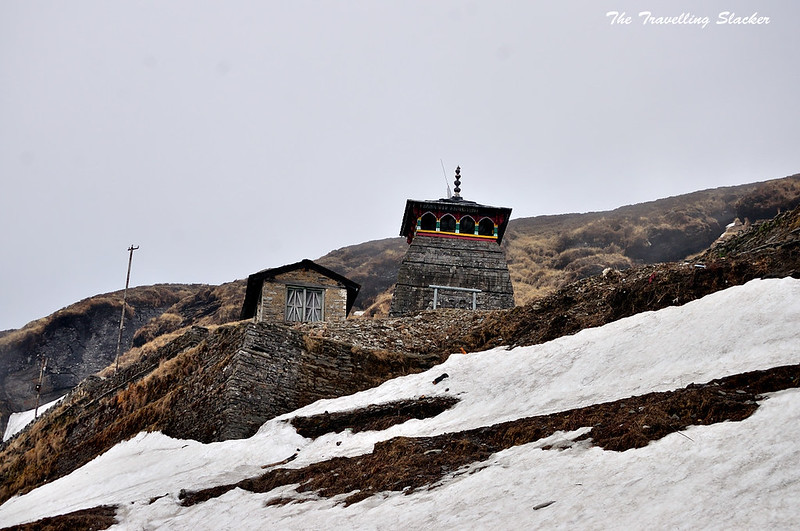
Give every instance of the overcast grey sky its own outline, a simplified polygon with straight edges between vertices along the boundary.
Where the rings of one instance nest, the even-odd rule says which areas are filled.
[[[167,282],[219,284],[267,268],[321,255],[344,246],[398,235],[406,198],[436,199],[446,194],[440,159],[451,182],[455,165],[462,166],[462,194],[468,199],[513,209],[513,217],[601,210],[707,188],[776,178],[799,172],[800,3],[789,1],[436,1],[49,1],[0,1],[0,253],[0,329],[16,328],[78,300],[124,287],[128,245],[136,243],[131,285]],[[718,24],[722,12],[769,17],[769,24]],[[607,15],[609,11],[625,12],[631,19],[627,25]],[[708,17],[708,25],[691,23],[692,17]]]

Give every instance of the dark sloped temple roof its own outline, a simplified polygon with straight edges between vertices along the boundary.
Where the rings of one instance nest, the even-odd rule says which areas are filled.
[[[476,224],[483,218],[488,218],[492,221],[494,236],[498,245],[502,242],[503,236],[507,227],[511,212],[511,208],[489,206],[466,200],[460,195],[461,171],[460,166],[455,169],[454,193],[452,197],[448,192],[448,198],[435,200],[407,200],[400,232],[400,236],[405,236],[410,244],[417,231],[417,220],[429,211],[439,219],[445,214],[450,214],[460,218],[465,215],[471,217]],[[459,234],[459,236],[466,236],[466,234]],[[452,233],[449,237],[453,237]]]
[[[408,199],[406,205],[400,232],[400,236],[412,237],[415,231],[418,216],[426,212],[436,212],[465,214],[477,217],[479,219],[485,215],[501,221],[498,225],[497,244],[501,243],[510,218],[511,208],[482,205],[471,201],[451,199],[427,200],[416,200]]]
[[[246,294],[241,314],[241,319],[251,318],[255,315],[263,282],[285,273],[302,269],[309,269],[328,277],[343,285],[347,289],[346,314],[348,316],[361,287],[361,285],[343,276],[308,259],[305,259],[299,262],[261,271],[250,275],[248,278]]]

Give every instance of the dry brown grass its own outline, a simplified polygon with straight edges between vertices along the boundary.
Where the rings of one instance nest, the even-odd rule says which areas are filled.
[[[307,417],[295,417],[290,421],[299,434],[308,438],[315,438],[327,433],[339,433],[347,429],[354,433],[362,431],[379,431],[411,419],[421,419],[433,417],[454,406],[459,400],[453,397],[424,397],[414,400],[404,400],[369,406],[358,410],[320,414]]]
[[[47,329],[57,326],[59,322],[77,316],[87,315],[100,308],[107,307],[114,308],[118,313],[122,306],[122,291],[118,291],[87,298],[57,311],[49,316],[33,321],[22,328],[8,332],[0,337],[0,351],[15,345],[24,344],[43,334]],[[166,284],[132,288],[128,290],[127,300],[129,316],[134,312],[138,306],[155,307],[162,307],[176,302],[192,294],[199,288],[195,285],[183,285]]]
[[[60,442],[64,440],[71,420],[67,415],[66,406],[61,403],[50,410],[46,421],[41,420],[28,429],[24,435],[12,439],[0,454],[0,476],[3,480],[0,490],[0,504],[16,492],[26,492],[39,485],[43,478],[47,478],[53,471]],[[51,420],[55,415],[63,418],[61,422],[55,423]]]
[[[363,318],[370,318],[384,316],[388,316],[391,308],[391,304],[394,288],[394,282],[386,291],[385,291],[376,295],[373,300],[373,301],[364,311]]]
[[[179,337],[187,331],[188,327],[158,336],[147,343],[139,347],[134,347],[121,354],[119,363],[120,369],[124,369],[137,362],[146,356],[153,355],[160,349]],[[98,372],[97,375],[104,378],[113,377],[115,370],[115,364],[112,364]]]
[[[246,281],[240,280],[216,286],[205,286],[190,295],[179,300],[162,314],[149,322],[138,330],[134,336],[133,345],[140,346],[156,338],[161,335],[175,332],[191,326],[201,326],[205,327],[232,322],[239,320],[246,289]]]
[[[176,406],[186,387],[205,370],[210,350],[219,347],[220,351],[228,352],[229,343],[239,344],[238,326],[218,327],[212,346],[204,340],[192,346],[185,346],[188,336],[178,336],[172,342],[165,337],[158,339],[166,344],[159,348],[152,344],[143,349],[159,365],[154,369],[131,381],[118,383],[109,378],[110,391],[100,397],[84,396],[78,393],[52,409],[36,423],[16,437],[0,452],[0,503],[16,493],[24,493],[47,481],[53,480],[74,470],[114,445],[143,431],[165,431],[176,419]]]
[[[356,303],[356,309],[365,310],[374,304],[385,290],[396,281],[397,269],[405,253],[407,246],[404,238],[398,237],[373,241],[346,247],[331,252],[314,261],[341,274],[362,285]]]
[[[116,506],[101,506],[77,511],[62,515],[41,519],[37,521],[7,528],[3,528],[11,531],[68,531],[89,530],[98,531],[107,529],[116,523]]]
[[[761,183],[752,191],[736,201],[736,214],[743,222],[747,219],[754,221],[758,219],[769,219],[783,211],[790,210],[800,205],[800,184],[797,180],[787,179],[781,179]]]

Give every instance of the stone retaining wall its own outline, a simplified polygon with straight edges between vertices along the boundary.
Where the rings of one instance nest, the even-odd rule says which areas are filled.
[[[361,349],[350,344],[307,335],[292,327],[281,324],[264,322],[248,324],[242,344],[224,368],[225,378],[223,386],[221,424],[213,440],[250,437],[265,421],[323,398],[332,398],[349,394],[375,386],[391,378],[425,369],[438,362],[438,357]]]

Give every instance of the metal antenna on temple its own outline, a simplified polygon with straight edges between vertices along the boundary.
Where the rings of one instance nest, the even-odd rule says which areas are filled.
[[[442,168],[443,174],[443,176],[445,180],[447,191],[447,197],[449,200],[452,196],[452,195],[448,180],[447,181],[446,171],[442,160],[440,157],[440,163]]]

